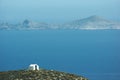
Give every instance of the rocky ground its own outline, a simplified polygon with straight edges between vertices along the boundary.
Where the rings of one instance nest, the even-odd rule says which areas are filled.
[[[53,70],[48,70],[42,69],[38,71],[23,70],[12,71],[0,72],[0,80],[89,80],[85,78],[84,77],[72,74],[68,73],[55,71]]]

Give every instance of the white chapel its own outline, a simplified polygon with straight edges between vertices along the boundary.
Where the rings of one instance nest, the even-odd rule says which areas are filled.
[[[36,64],[30,64],[28,70],[39,70],[39,66]]]

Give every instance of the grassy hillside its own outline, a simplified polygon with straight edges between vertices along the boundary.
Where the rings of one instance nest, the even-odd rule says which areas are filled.
[[[47,70],[43,69],[42,70],[36,71],[24,70],[12,71],[0,72],[0,80],[89,80],[85,78],[84,77],[72,74],[68,73],[55,71],[51,70]]]

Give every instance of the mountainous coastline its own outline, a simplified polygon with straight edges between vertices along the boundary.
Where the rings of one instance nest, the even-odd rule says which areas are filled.
[[[75,29],[120,29],[120,23],[111,21],[98,16],[90,16],[90,17],[78,20],[73,21],[69,23],[64,24],[66,29],[67,28],[70,29],[68,28]]]
[[[99,29],[120,29],[120,23],[118,22],[111,21],[98,16],[90,16],[90,17],[78,20],[77,20],[70,22],[62,24],[51,24],[38,22],[34,22],[29,20],[25,20],[21,23],[15,24],[4,23],[0,22],[0,30],[38,30],[53,29],[74,29],[78,30],[83,29],[88,30],[88,29],[92,30]]]
[[[73,74],[62,72],[51,70],[42,69],[40,70],[35,70],[37,71],[29,70],[22,70],[12,71],[0,72],[0,80],[89,80],[87,78]]]

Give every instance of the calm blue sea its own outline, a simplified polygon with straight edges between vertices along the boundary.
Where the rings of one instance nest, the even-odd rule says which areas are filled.
[[[52,69],[60,71],[68,72],[84,76],[91,80],[120,80],[120,30],[44,30],[36,31],[38,30],[24,31],[16,31],[12,30],[14,31],[0,31],[0,71],[14,70],[21,69],[27,69],[28,65],[32,63],[38,63],[41,68]]]

